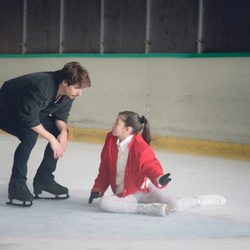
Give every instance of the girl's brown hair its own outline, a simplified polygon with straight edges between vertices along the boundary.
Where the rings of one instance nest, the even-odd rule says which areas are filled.
[[[133,134],[135,134],[141,131],[142,129],[142,136],[145,142],[147,142],[150,146],[151,141],[151,137],[150,126],[148,120],[143,116],[140,117],[138,113],[131,111],[122,111],[124,112],[119,112],[118,116],[122,116],[122,120],[124,121],[126,127],[131,127],[133,131]]]

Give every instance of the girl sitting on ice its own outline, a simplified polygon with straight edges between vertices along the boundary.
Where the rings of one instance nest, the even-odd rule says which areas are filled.
[[[149,122],[144,116],[140,117],[137,113],[130,111],[125,111],[119,113],[111,132],[107,134],[101,155],[101,160],[99,169],[99,173],[96,179],[89,198],[89,205],[95,199],[101,197],[100,204],[100,208],[108,212],[123,213],[128,213],[143,214],[161,216],[165,216],[171,212],[183,210],[198,207],[202,205],[222,205],[226,203],[226,199],[218,195],[212,195],[196,196],[188,198],[178,198],[167,195],[164,189],[171,180],[170,173],[164,174],[162,166],[149,145],[151,141]],[[104,195],[105,192],[110,185],[113,192],[113,195]],[[142,129],[142,135],[139,133]]]

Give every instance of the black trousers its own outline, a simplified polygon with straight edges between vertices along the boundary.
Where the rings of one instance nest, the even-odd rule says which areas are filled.
[[[27,164],[32,150],[37,142],[38,134],[31,129],[23,126],[12,118],[0,115],[0,128],[5,131],[17,137],[20,141],[20,143],[16,149],[14,155],[13,165],[12,169],[12,173],[10,179],[10,184],[15,183],[26,183],[27,177]],[[45,149],[43,159],[38,169],[34,179],[35,180],[43,182],[50,182],[54,180],[54,176],[53,173],[56,168],[57,160],[53,156],[53,151],[48,143]],[[45,129],[51,133],[56,137],[59,135],[59,132],[52,117],[48,116],[40,120]]]

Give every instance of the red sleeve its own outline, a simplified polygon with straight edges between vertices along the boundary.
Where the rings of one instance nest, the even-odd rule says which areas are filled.
[[[110,172],[108,164],[109,164],[108,155],[108,149],[109,133],[106,137],[104,146],[103,147],[101,154],[101,160],[99,168],[99,172],[96,179],[93,187],[91,191],[94,192],[99,192],[103,195],[109,186],[110,184]]]
[[[150,179],[150,180],[156,187],[161,188],[157,182],[157,178],[165,174],[164,173],[161,164],[150,147],[146,147],[148,148],[142,152],[141,157],[141,167],[143,175]]]

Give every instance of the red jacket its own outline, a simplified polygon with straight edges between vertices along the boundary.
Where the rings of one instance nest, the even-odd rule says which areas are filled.
[[[145,142],[140,134],[135,134],[132,139],[128,146],[129,149],[128,158],[126,165],[124,180],[124,187],[123,192],[118,196],[123,197],[132,194],[138,191],[147,192],[147,187],[142,187],[144,182],[148,179],[156,186],[160,188],[156,180],[160,176],[164,175],[162,167],[158,159],[156,158],[154,153],[148,144]],[[117,145],[117,137],[113,136],[111,132],[107,134],[101,155],[101,161],[99,169],[99,173],[96,179],[93,187],[91,192],[99,192],[103,195],[109,186],[110,185],[114,194],[116,190],[116,168],[118,152]]]

